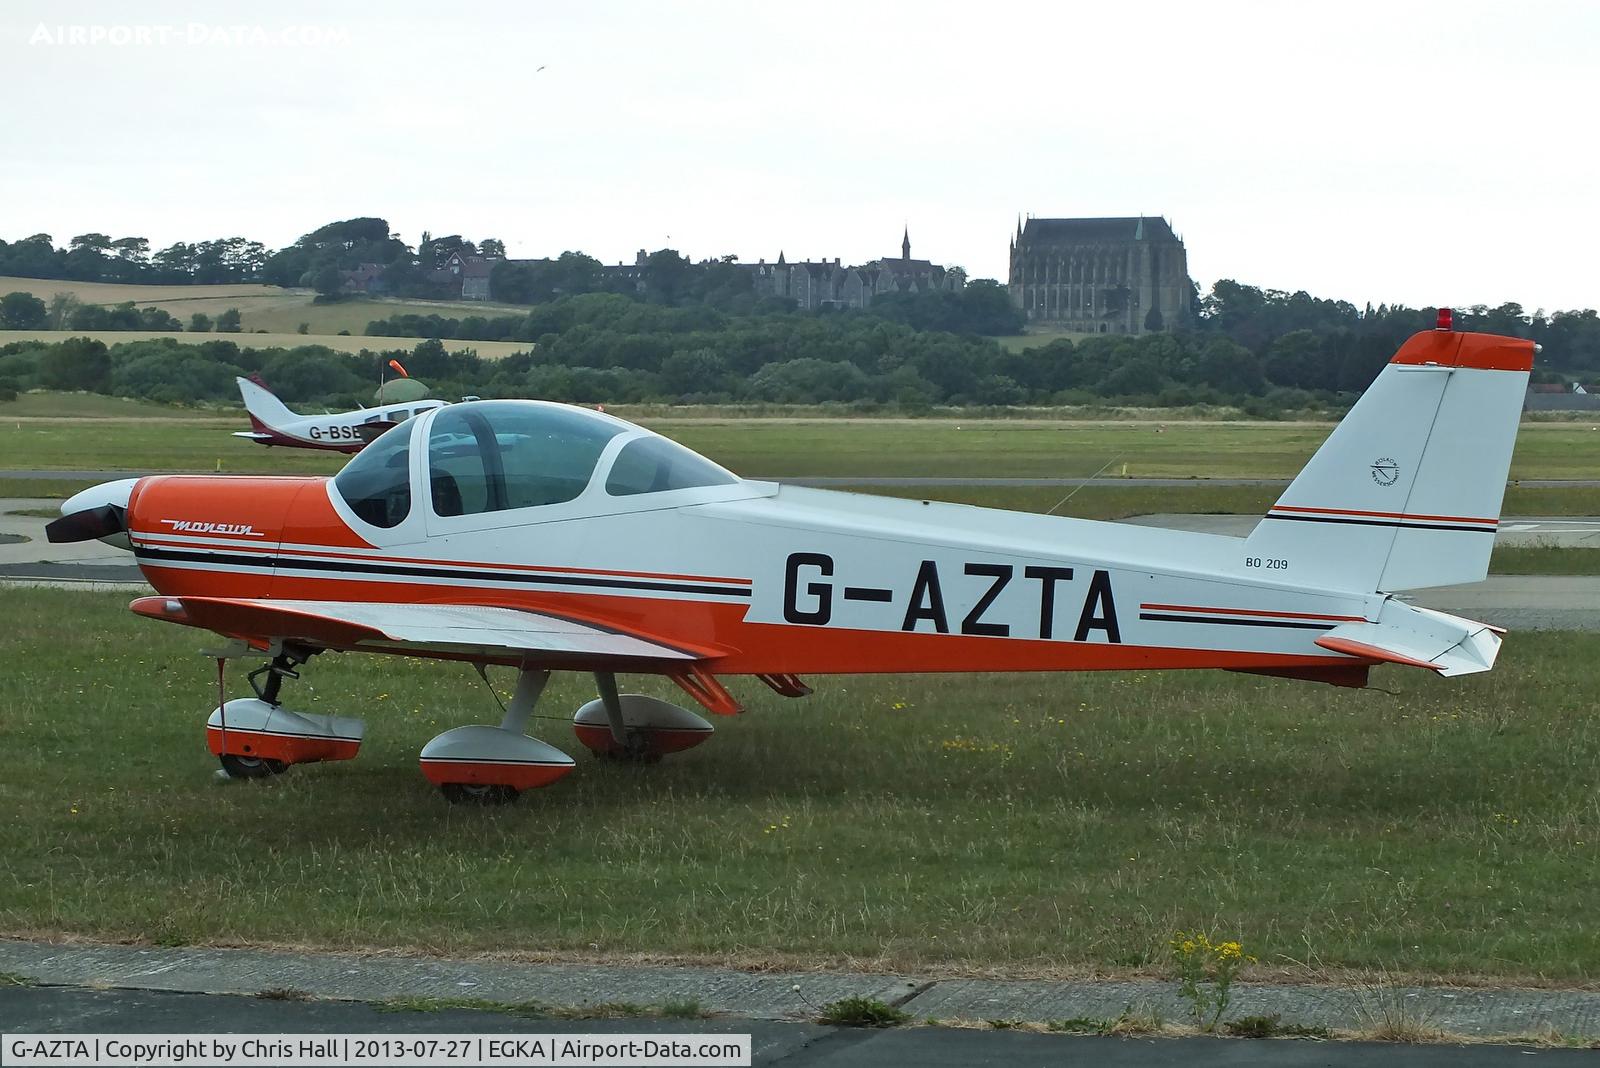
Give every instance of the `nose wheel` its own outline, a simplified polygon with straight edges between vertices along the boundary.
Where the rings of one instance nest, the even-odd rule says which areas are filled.
[[[232,754],[222,754],[219,758],[222,770],[229,778],[241,780],[264,779],[280,775],[287,770],[288,765],[282,761],[268,758],[243,756]]]

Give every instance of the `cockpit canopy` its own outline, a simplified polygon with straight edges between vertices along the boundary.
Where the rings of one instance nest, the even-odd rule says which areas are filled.
[[[485,401],[439,408],[428,428],[424,463],[433,512],[441,518],[561,504],[575,500],[601,477],[602,491],[613,499],[699,487],[737,484],[739,479],[685,447],[616,419],[576,407],[527,401]],[[413,422],[409,421],[382,435],[353,459],[335,479],[335,488],[353,512],[363,521],[377,527],[393,527],[404,521],[411,509],[410,471]],[[619,449],[607,450],[616,439],[622,439]]]

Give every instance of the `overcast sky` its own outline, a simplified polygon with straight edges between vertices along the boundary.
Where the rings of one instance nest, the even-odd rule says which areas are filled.
[[[902,224],[909,224],[915,255],[1004,280],[1016,216],[1165,215],[1186,240],[1191,274],[1204,288],[1220,277],[1330,297],[1426,305],[1522,302],[1529,310],[1600,306],[1600,5],[1580,3],[952,3],[454,3],[304,4],[53,3],[11,0],[0,11],[0,72],[8,103],[0,117],[0,236],[145,235],[157,246],[241,233],[276,248],[328,220],[379,214],[412,245],[423,231],[503,238],[512,257],[580,249],[611,263],[660,246],[705,256],[869,259],[898,253]]]

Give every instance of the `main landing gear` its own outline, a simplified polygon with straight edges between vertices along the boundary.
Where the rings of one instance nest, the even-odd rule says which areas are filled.
[[[423,773],[453,803],[501,804],[515,800],[521,792],[551,784],[574,769],[575,763],[566,753],[523,733],[551,673],[523,668],[519,675],[516,690],[499,727],[477,725],[454,728],[434,738],[424,747],[420,762]],[[613,673],[595,674],[600,698],[581,707],[573,719],[578,740],[598,757],[641,762],[657,762],[665,753],[681,751],[706,740],[714,729],[696,714],[663,701],[639,695],[619,695]]]
[[[519,674],[515,692],[499,726],[472,725],[453,728],[431,739],[422,750],[420,764],[423,775],[438,787],[451,803],[501,804],[513,801],[522,791],[549,785],[573,770],[574,762],[566,753],[523,733],[549,678],[550,671],[522,669]]]
[[[281,774],[294,764],[355,758],[365,734],[361,719],[292,711],[278,703],[284,679],[298,679],[297,668],[319,651],[286,644],[275,648],[271,661],[248,675],[255,697],[226,701],[213,712],[207,726],[207,744],[229,779],[267,779]],[[525,732],[551,674],[546,670],[524,668],[519,671],[515,692],[499,725],[467,725],[448,730],[428,741],[420,755],[421,772],[451,803],[492,805],[512,802],[524,791],[550,785],[574,770],[573,757]],[[711,724],[691,711],[649,696],[618,693],[614,674],[595,673],[599,698],[582,706],[573,717],[576,737],[598,759],[649,764],[702,743],[714,733]]]

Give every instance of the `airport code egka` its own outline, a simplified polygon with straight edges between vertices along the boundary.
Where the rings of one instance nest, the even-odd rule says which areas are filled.
[[[569,1034],[478,1035],[468,1034],[247,1035],[159,1034],[95,1035],[6,1034],[0,1046],[7,1066],[122,1066],[148,1068],[203,1065],[254,1066],[320,1066],[349,1065],[448,1066],[460,1065],[519,1066],[662,1065],[749,1066],[753,1057],[750,1034],[647,1034],[593,1035]]]

